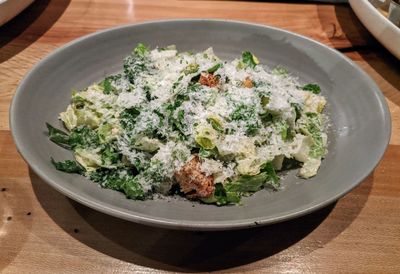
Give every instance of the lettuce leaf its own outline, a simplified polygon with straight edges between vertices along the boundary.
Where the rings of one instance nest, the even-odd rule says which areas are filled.
[[[51,162],[57,170],[69,173],[85,174],[85,169],[78,163],[75,161],[71,160],[67,160],[63,162],[62,161],[58,162],[56,162],[51,156]]]

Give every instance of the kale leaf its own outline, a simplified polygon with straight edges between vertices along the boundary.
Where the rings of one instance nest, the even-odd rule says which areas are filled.
[[[80,126],[75,128],[68,134],[60,130],[55,128],[48,123],[45,123],[48,129],[49,139],[58,145],[67,149],[74,149],[78,147],[86,148],[89,147],[97,147],[100,143],[99,137],[95,131],[86,126]]]
[[[99,183],[102,187],[123,192],[129,198],[139,200],[143,200],[146,196],[144,191],[137,178],[131,174],[129,170],[115,169],[108,169],[102,168],[90,173],[89,176],[92,181]]]
[[[208,69],[207,70],[208,73],[213,73],[219,69],[219,68],[223,66],[222,65],[221,63],[217,63],[217,64]]]
[[[250,52],[246,51],[242,53],[242,62],[246,65],[252,68],[254,68],[259,62],[256,56],[255,56]]]
[[[171,124],[173,129],[178,131],[182,136],[186,136],[186,131],[187,127],[184,121],[184,119],[185,113],[183,109],[180,109],[176,114],[176,118],[174,115],[170,115],[169,120],[169,121]]]
[[[301,104],[295,103],[291,103],[291,107],[294,109],[296,116],[295,120],[297,121],[301,116],[302,108],[300,105]]]
[[[105,165],[109,166],[118,164],[120,161],[122,157],[122,154],[121,154],[117,151],[115,149],[112,145],[108,144],[101,150],[101,156],[102,164]]]
[[[235,192],[242,193],[255,192],[261,189],[264,185],[268,178],[268,174],[265,172],[252,176],[250,175],[242,175],[240,176],[235,180],[231,182],[226,184],[225,189],[229,192]]]
[[[107,76],[104,80],[99,83],[99,86],[102,87],[104,95],[105,94],[107,94],[107,95],[112,93],[117,94],[118,92],[114,85],[114,84],[122,79],[122,75],[120,74],[115,74],[117,75],[113,75]]]
[[[277,175],[274,167],[272,163],[271,162],[267,162],[261,166],[260,171],[267,174],[266,184],[270,186],[274,189],[276,190],[277,189],[280,187],[280,182],[279,184],[280,179]]]
[[[201,201],[208,204],[215,204],[219,206],[221,206],[231,204],[235,204],[239,203],[241,199],[239,194],[235,192],[227,191],[221,183],[216,183],[214,192],[212,196],[207,198],[202,198]]]
[[[113,87],[111,83],[110,78],[106,77],[99,85],[103,88],[103,93],[105,94],[109,94],[113,91]]]
[[[261,173],[253,176],[249,175],[242,175],[237,178],[232,182],[228,182],[224,185],[218,182],[215,186],[215,191],[211,197],[201,199],[202,202],[211,204],[215,204],[219,206],[230,204],[235,204],[240,203],[241,197],[247,195],[251,194],[258,191],[264,187],[269,186],[274,189],[278,189],[280,185],[279,182],[279,178],[276,174],[275,170],[272,163],[265,163],[261,168]]]
[[[92,147],[96,147],[100,145],[100,139],[96,131],[86,126],[80,126],[75,128],[70,132],[69,139],[69,145],[70,145],[72,149],[74,149],[78,147],[85,148]]]
[[[145,96],[147,101],[149,101],[149,102],[158,98],[157,96],[153,96],[151,92],[151,88],[150,87],[146,85],[146,86],[143,87],[143,89],[145,92]]]
[[[129,131],[133,130],[134,126],[136,122],[136,118],[140,115],[140,111],[138,108],[132,107],[133,108],[128,108],[123,110],[120,114],[120,123],[123,129],[125,129]]]
[[[46,123],[46,124],[48,131],[49,139],[53,142],[65,148],[70,149],[69,138],[69,134],[68,134],[63,131],[53,127],[53,126],[48,123]]]
[[[319,94],[321,91],[321,90],[320,86],[316,84],[311,83],[309,84],[304,85],[301,89],[307,91],[309,91],[315,94]]]
[[[143,44],[139,43],[135,49],[133,50],[133,54],[132,54],[124,59],[123,65],[123,69],[124,73],[128,78],[130,82],[130,83],[134,84],[137,77],[140,73],[147,72],[149,71],[149,67],[150,61],[149,63],[148,57],[149,49],[145,46]]]
[[[249,136],[253,136],[257,133],[261,126],[260,121],[259,123],[258,115],[254,107],[242,104],[241,104],[236,107],[236,108],[230,115],[230,119],[234,120],[235,121],[245,121],[246,133]]]
[[[71,160],[67,160],[63,162],[56,162],[51,156],[51,162],[57,170],[64,171],[62,172],[72,173],[83,174],[85,173],[85,169],[80,164],[75,161]]]
[[[273,114],[269,112],[264,112],[266,113],[263,113],[259,115],[262,122],[265,123],[272,122],[274,118]]]
[[[149,47],[146,46],[142,43],[138,43],[134,50],[133,51],[136,55],[140,56],[144,56],[148,54],[150,50]]]

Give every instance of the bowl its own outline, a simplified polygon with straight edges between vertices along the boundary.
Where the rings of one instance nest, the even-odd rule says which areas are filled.
[[[393,23],[386,17],[381,13],[378,10],[370,1],[366,0],[349,0],[350,5],[360,20],[364,25],[381,44],[385,47],[394,55],[400,60],[400,28]]]
[[[16,16],[32,3],[35,0],[0,0],[0,26],[1,26]]]
[[[187,20],[156,21],[118,27],[91,34],[74,41],[58,49],[38,63],[28,74],[19,86],[14,96],[10,111],[10,123],[13,137],[18,150],[34,172],[55,189],[82,204],[108,214],[142,224],[178,229],[199,230],[222,230],[244,228],[274,223],[304,215],[334,202],[355,187],[369,175],[381,158],[388,144],[391,128],[390,116],[384,97],[378,87],[357,65],[337,51],[303,36],[276,28],[243,22],[219,20]],[[49,141],[46,131],[45,122],[62,127],[57,115],[70,103],[71,88],[81,89],[109,74],[121,71],[122,61],[139,41],[152,47],[175,44],[179,50],[200,51],[212,46],[218,56],[228,60],[240,56],[242,51],[248,50],[254,53],[262,63],[272,67],[279,65],[285,67],[303,82],[319,83],[328,102],[326,111],[330,118],[328,153],[317,175],[309,180],[298,179],[295,171],[286,172],[282,181],[284,189],[274,192],[264,190],[244,199],[243,205],[221,207],[196,203],[181,199],[158,199],[142,201],[127,200],[122,193],[102,188],[82,176],[64,173],[56,170],[49,161],[51,156],[57,159],[72,158],[72,153]]]

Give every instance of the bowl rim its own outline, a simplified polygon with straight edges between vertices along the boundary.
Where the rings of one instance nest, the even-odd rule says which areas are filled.
[[[12,137],[19,153],[32,170],[43,180],[48,184],[64,195],[82,204],[98,211],[112,216],[142,224],[165,228],[184,230],[227,230],[247,228],[256,226],[276,223],[302,216],[322,208],[334,202],[349,192],[358,185],[371,173],[381,160],[389,144],[391,133],[391,116],[384,95],[370,76],[359,67],[350,59],[338,51],[312,39],[296,33],[278,28],[265,25],[236,20],[214,19],[195,19],[189,18],[187,19],[151,20],[133,24],[127,24],[98,31],[75,39],[67,43],[53,51],[34,65],[21,81],[13,96],[9,112],[9,120]],[[87,198],[51,180],[31,159],[33,156],[26,149],[27,145],[22,142],[19,137],[20,133],[16,127],[18,113],[16,112],[19,102],[23,96],[23,91],[33,74],[35,70],[44,65],[49,60],[75,43],[101,35],[105,33],[127,28],[144,25],[170,23],[174,22],[189,23],[207,22],[237,24],[246,25],[250,27],[260,27],[280,32],[287,35],[306,40],[319,46],[331,52],[351,66],[361,74],[372,90],[376,90],[377,96],[382,109],[384,118],[387,123],[385,126],[386,139],[383,148],[372,165],[368,167],[358,179],[348,184],[347,188],[343,188],[339,193],[327,199],[306,208],[278,216],[253,218],[230,221],[178,221],[174,219],[161,218],[135,212],[130,213],[108,206]]]
[[[373,36],[392,54],[400,60],[400,50],[396,47],[396,43],[390,43],[389,39],[384,39],[384,35],[380,35],[380,33],[383,33],[383,30],[388,29],[386,36],[393,34],[395,37],[396,41],[400,41],[400,27],[398,27],[386,17],[381,13],[378,10],[369,0],[349,0],[349,3],[352,9],[357,16],[357,17]],[[374,24],[368,23],[372,21],[367,19],[371,16],[373,16],[375,20]],[[362,10],[367,10],[368,12],[363,13]]]

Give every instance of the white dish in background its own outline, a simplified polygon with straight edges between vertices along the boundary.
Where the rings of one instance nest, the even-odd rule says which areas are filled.
[[[17,15],[21,12],[33,2],[35,0],[0,0],[0,26],[1,26],[6,23]]]
[[[350,5],[360,20],[365,26],[374,36],[377,40],[381,42],[389,51],[399,59],[400,59],[400,28],[396,26],[391,22],[383,15],[367,0],[349,0]]]

